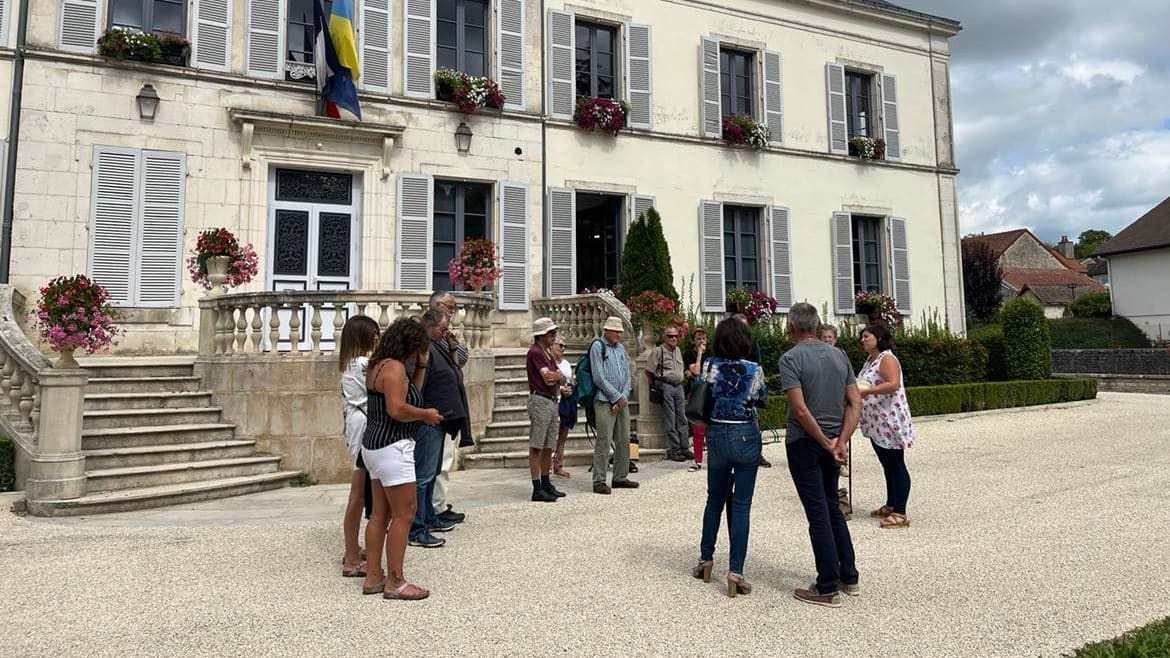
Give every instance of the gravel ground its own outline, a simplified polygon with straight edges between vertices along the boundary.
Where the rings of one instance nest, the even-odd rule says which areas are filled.
[[[834,611],[793,601],[790,591],[811,581],[814,569],[803,516],[784,465],[782,446],[766,448],[777,468],[760,471],[746,572],[756,591],[731,600],[721,592],[727,557],[723,534],[713,584],[705,585],[686,574],[696,558],[705,488],[703,475],[679,470],[608,497],[580,493],[587,475],[576,470],[570,497],[554,505],[507,502],[477,509],[440,550],[409,549],[407,575],[433,592],[429,600],[412,604],[359,596],[359,580],[339,577],[338,509],[330,517],[160,527],[156,512],[150,524],[105,524],[100,517],[70,524],[0,513],[0,656],[85,655],[91,656],[384,655],[565,655],[1051,656],[1170,614],[1170,449],[1170,396],[1103,394],[1097,403],[920,422],[919,443],[908,456],[914,482],[908,530],[882,531],[862,512],[878,505],[884,488],[876,460],[863,442],[855,455],[857,518],[851,522],[864,593]]]

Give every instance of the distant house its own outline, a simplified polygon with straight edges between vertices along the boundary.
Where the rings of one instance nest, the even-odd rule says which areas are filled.
[[[1056,249],[1049,248],[1026,228],[998,233],[969,236],[963,239],[964,244],[983,243],[989,246],[1003,269],[1003,300],[1023,296],[1041,305],[1049,318],[1061,318],[1073,299],[1088,292],[1097,292],[1107,290],[1102,284],[1086,275],[1084,265],[1074,257],[1073,244],[1065,235]]]
[[[1084,265],[1086,274],[1099,283],[1108,287],[1110,282],[1108,263],[1107,259],[1094,257],[1082,261],[1082,265]]]
[[[1150,339],[1161,342],[1170,341],[1170,216],[1170,198],[1168,198],[1098,248],[1096,254],[1107,260],[1111,294],[1114,312],[1127,318],[1144,331]]]

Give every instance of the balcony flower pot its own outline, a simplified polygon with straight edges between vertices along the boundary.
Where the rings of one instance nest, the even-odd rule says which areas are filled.
[[[219,294],[223,291],[227,276],[229,266],[232,260],[230,256],[211,256],[206,260],[207,276],[212,286],[211,294]]]
[[[71,347],[63,347],[58,350],[60,356],[53,366],[54,369],[77,369],[81,367],[74,357],[75,348]]]
[[[436,70],[434,77],[436,96],[438,100],[454,103],[462,113],[471,114],[483,108],[502,109],[505,101],[505,97],[494,81],[487,77],[470,76],[464,73],[445,68]]]
[[[736,114],[736,115],[724,117],[722,129],[722,138],[727,145],[738,146],[746,146],[756,150],[761,150],[767,148],[770,141],[770,130],[763,124],[744,114]]]

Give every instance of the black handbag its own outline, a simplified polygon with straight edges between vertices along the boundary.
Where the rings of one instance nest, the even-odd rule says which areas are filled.
[[[664,353],[663,348],[659,346],[660,360],[657,371],[650,385],[649,394],[649,399],[652,404],[662,404],[664,401],[664,396],[661,379]]]
[[[688,420],[696,424],[705,426],[710,423],[714,404],[714,397],[711,383],[707,381],[707,372],[711,371],[708,364],[708,369],[698,378],[692,380],[691,393],[685,408],[685,414]]]

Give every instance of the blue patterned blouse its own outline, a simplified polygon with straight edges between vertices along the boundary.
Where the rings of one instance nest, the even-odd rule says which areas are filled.
[[[746,360],[730,360],[712,356],[708,361],[703,376],[712,386],[712,391],[715,402],[712,413],[712,421],[716,423],[740,423],[753,422],[757,415],[756,407],[766,405],[767,393],[764,373],[759,364]]]

